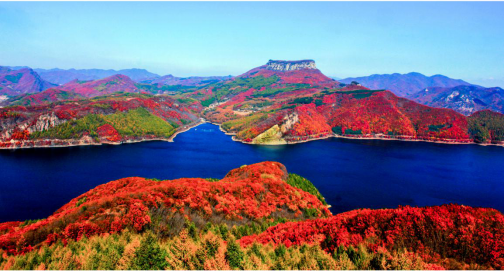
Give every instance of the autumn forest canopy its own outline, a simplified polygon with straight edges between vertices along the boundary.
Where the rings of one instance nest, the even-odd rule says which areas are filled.
[[[41,219],[0,223],[0,269],[332,269],[504,269],[504,217],[498,210],[453,204],[424,207],[399,206],[395,209],[359,209],[338,214],[332,214],[322,192],[306,178],[288,171],[284,165],[277,162],[263,162],[232,169],[223,179],[187,178],[165,180],[130,177],[104,183],[71,200],[48,217]],[[314,60],[285,61],[271,60],[264,65],[237,76],[188,77],[160,76],[139,70],[86,80],[51,74],[42,76],[30,68],[14,69],[0,66],[0,148],[7,149],[132,143],[148,140],[172,140],[176,135],[204,122],[212,122],[237,141],[249,144],[289,144],[334,137],[421,141],[438,143],[504,145],[504,117],[498,88],[483,89],[463,81],[446,78],[425,78],[413,73],[395,80],[391,87],[379,87],[368,77],[364,81],[331,79],[317,69]],[[413,79],[439,84],[433,93],[417,85],[414,93],[408,82]],[[457,99],[454,90],[467,96]]]
[[[0,223],[0,267],[6,269],[297,269],[499,269],[504,267],[504,215],[493,209],[451,205],[419,208],[405,207],[377,210],[362,209],[334,215],[328,209],[323,197],[311,182],[298,175],[289,173],[281,163],[263,162],[231,170],[223,179],[184,178],[175,180],[155,180],[136,177],[120,179],[99,186],[73,199],[46,219]]]
[[[235,77],[179,78],[168,76],[151,79],[142,78],[135,81],[128,76],[119,74],[96,80],[73,80],[58,86],[47,82],[30,69],[15,70],[3,69],[3,91],[8,97],[0,111],[0,148],[24,148],[46,146],[64,146],[132,142],[148,139],[169,140],[175,132],[197,124],[202,119],[218,124],[240,142],[256,144],[285,144],[335,136],[368,138],[415,140],[456,143],[502,144],[504,131],[502,114],[487,109],[465,116],[451,109],[430,107],[397,95],[386,89],[371,89],[355,81],[342,83],[326,76],[317,69],[313,60],[290,61],[271,60],[266,64]],[[26,90],[26,84],[18,85],[24,78],[32,88]]]

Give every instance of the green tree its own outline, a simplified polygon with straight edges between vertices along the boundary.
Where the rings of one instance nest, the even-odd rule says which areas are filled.
[[[169,265],[165,259],[168,253],[163,249],[161,248],[152,234],[149,234],[141,243],[139,248],[135,251],[135,258],[132,264],[132,269],[143,270],[163,270]]]
[[[228,241],[226,254],[225,255],[230,267],[234,268],[235,269],[243,269],[244,252],[240,249],[240,247],[233,238],[232,240]]]

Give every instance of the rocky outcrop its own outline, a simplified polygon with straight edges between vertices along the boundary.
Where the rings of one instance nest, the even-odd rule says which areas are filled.
[[[312,69],[317,69],[315,63],[315,61],[311,60],[288,61],[275,60],[269,60],[266,66],[266,69],[278,71],[291,71],[295,70]]]
[[[288,144],[284,136],[288,131],[292,129],[295,124],[299,122],[299,116],[297,112],[292,112],[294,113],[284,116],[283,122],[280,126],[277,124],[273,126],[253,139],[252,142],[254,144],[277,145],[284,144]]]
[[[52,113],[39,116],[34,125],[28,127],[28,132],[32,133],[36,131],[42,131],[47,130],[56,126],[62,124],[66,122],[67,121],[63,119],[59,119],[53,111]]]

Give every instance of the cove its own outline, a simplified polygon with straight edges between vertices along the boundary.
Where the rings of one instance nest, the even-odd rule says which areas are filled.
[[[504,213],[504,149],[498,146],[460,145],[381,140],[359,140],[332,138],[291,145],[271,146],[248,145],[233,141],[231,137],[222,133],[216,125],[205,123],[178,135],[173,142],[153,141],[133,144],[10,150],[0,150],[0,222],[45,218],[73,198],[101,184],[124,177],[136,176],[161,179],[174,179],[184,177],[223,178],[228,171],[242,165],[265,161],[277,161],[285,164],[289,172],[296,173],[312,181],[329,203],[333,214],[359,208],[395,208],[400,205],[425,206],[455,203],[478,207],[492,207]]]

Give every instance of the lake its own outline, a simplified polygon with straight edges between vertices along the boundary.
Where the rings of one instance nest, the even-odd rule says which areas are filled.
[[[457,203],[477,207],[492,207],[504,212],[504,148],[495,146],[455,145],[415,142],[375,140],[359,140],[332,138],[293,145],[271,146],[248,145],[236,142],[219,130],[218,126],[206,123],[179,135],[172,142],[154,141],[131,144],[38,149],[0,150],[0,222],[18,220],[45,218],[73,198],[101,184],[124,177],[139,176],[148,178],[171,179],[186,177],[221,178],[229,171],[242,165],[266,161],[277,161],[285,164],[289,172],[296,173],[307,178],[315,184],[331,206],[332,213],[338,213],[358,208],[394,208],[400,205],[423,206]]]

